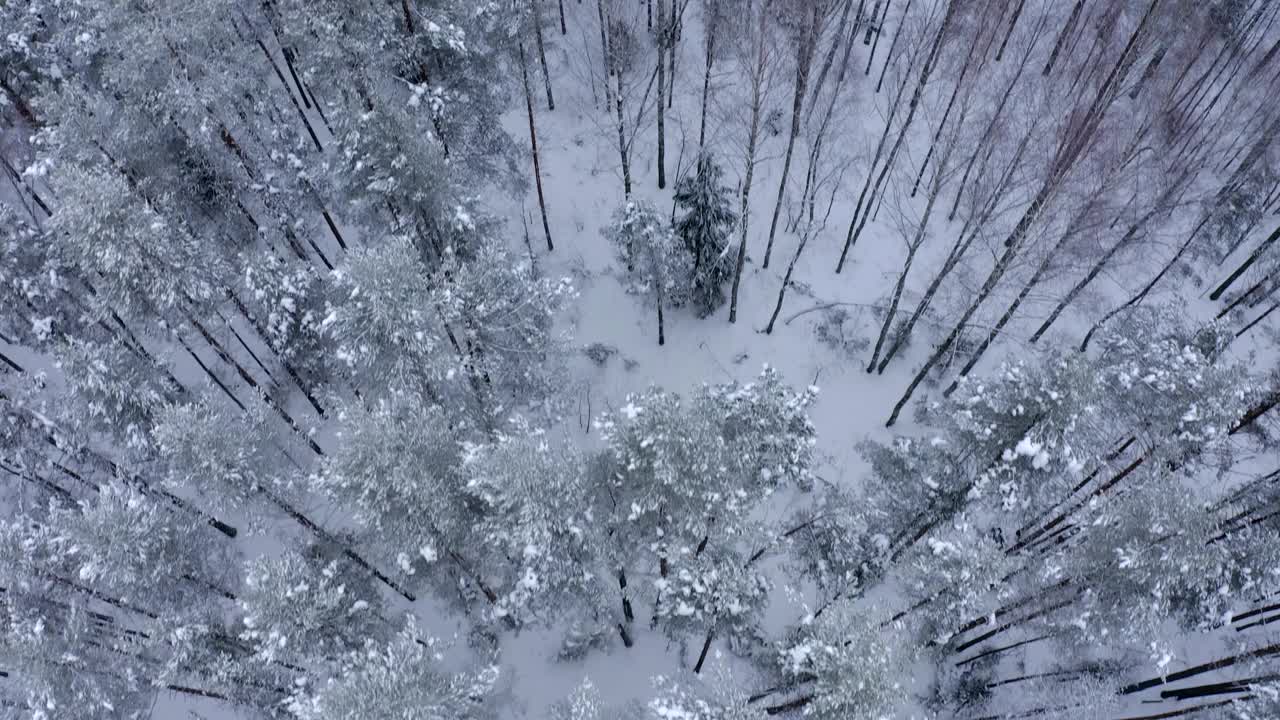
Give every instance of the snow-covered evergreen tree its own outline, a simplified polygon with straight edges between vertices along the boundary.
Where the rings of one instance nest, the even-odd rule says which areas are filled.
[[[597,520],[597,511],[581,455],[541,432],[519,427],[517,433],[492,444],[469,447],[463,466],[467,491],[482,503],[482,516],[474,529],[485,550],[477,564],[493,581],[497,612],[520,621],[579,621],[599,625],[609,611],[602,599],[608,596],[611,571],[600,548],[608,540]]]
[[[361,648],[366,641],[385,641],[391,636],[382,599],[345,557],[326,557],[323,548],[312,546],[299,551],[290,549],[278,557],[260,557],[250,562],[244,570],[244,587],[237,599],[243,628],[238,637],[250,645],[259,661],[305,667],[316,663],[336,664],[345,654]]]
[[[693,259],[692,269],[691,294],[699,315],[706,316],[715,311],[725,300],[723,286],[732,277],[732,266],[729,256],[730,237],[737,221],[734,198],[730,189],[722,185],[723,172],[711,154],[704,152],[698,156],[694,172],[684,176],[675,186],[674,201],[685,213],[675,221],[675,229]]]
[[[842,602],[819,618],[802,627],[798,636],[780,648],[779,661],[783,677],[800,685],[797,698],[773,706],[771,713],[802,709],[806,716],[827,720],[855,717],[876,718],[890,715],[906,699],[907,689],[903,684],[903,672],[910,660],[911,649],[899,646],[892,627],[883,627],[883,618],[865,608],[856,608]]]
[[[666,219],[651,205],[636,201],[629,201],[614,214],[605,232],[606,238],[614,244],[620,262],[625,266],[628,291],[643,296],[647,304],[656,307],[658,322],[658,345],[665,344],[664,308],[680,306],[687,299],[689,291],[690,269],[693,265],[693,255],[678,239]]]
[[[244,685],[244,675],[228,684],[228,670],[245,666],[246,654],[235,645],[221,618],[234,586],[231,546],[215,539],[207,526],[194,523],[129,486],[114,482],[78,506],[53,507],[38,521],[6,522],[0,530],[6,546],[19,551],[5,554],[0,570],[6,620],[1,644],[28,709],[38,717],[139,717],[154,691],[162,689],[206,697],[235,698],[252,705],[279,701],[279,697]],[[269,675],[257,668],[256,680],[263,683]],[[189,662],[198,655],[205,661]]]
[[[337,406],[343,426],[336,451],[305,477],[306,486],[345,509],[359,525],[354,535],[378,560],[379,565],[395,569],[415,586],[431,586],[447,601],[460,596],[466,605],[489,590],[479,574],[469,542],[480,507],[467,491],[460,469],[464,434],[451,422],[448,412],[409,392],[400,392],[365,403],[354,401]]]
[[[669,631],[681,635],[696,627],[704,632],[703,657],[715,633],[739,634],[750,628],[767,600],[768,580],[748,560],[755,550],[767,543],[767,535],[754,516],[756,509],[779,487],[807,487],[812,481],[813,428],[805,411],[816,395],[813,387],[797,393],[784,386],[777,371],[766,368],[756,383],[705,386],[687,400],[655,388],[632,396],[615,415],[598,423],[607,449],[593,462],[604,524],[608,529],[610,559],[620,570],[619,582],[626,612],[632,606],[626,577],[649,573],[656,596],[655,613]]]
[[[719,669],[702,687],[684,685],[670,678],[660,676],[654,679],[656,697],[650,700],[647,706],[646,720],[665,720],[671,718],[683,720],[764,720],[768,715],[763,705],[749,703],[749,697],[736,683],[736,679],[727,670]]]
[[[371,717],[395,717],[452,718],[459,720],[485,720],[498,716],[492,696],[500,669],[492,665],[468,671],[451,671],[444,665],[443,646],[438,640],[420,635],[415,626],[411,624],[385,644],[368,640],[361,649],[349,653],[332,676],[293,698],[289,705],[290,712],[300,720],[364,720]]]
[[[582,683],[566,698],[553,704],[550,710],[548,720],[600,720],[603,716],[603,703],[600,692],[588,678],[584,678]]]
[[[205,396],[190,404],[167,406],[159,411],[152,427],[152,441],[156,448],[156,469],[161,480],[176,489],[194,490],[210,508],[245,513],[253,524],[264,522],[284,499],[283,477],[275,467],[285,456],[272,445],[277,438],[261,412],[243,413],[214,396]]]

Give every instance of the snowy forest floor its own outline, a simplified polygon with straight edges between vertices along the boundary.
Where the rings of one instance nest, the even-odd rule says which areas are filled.
[[[570,278],[578,293],[559,321],[568,343],[569,380],[562,389],[568,413],[557,430],[590,448],[596,441],[593,417],[626,404],[626,395],[655,385],[683,394],[705,382],[751,381],[765,364],[778,369],[793,386],[815,385],[821,391],[810,413],[817,431],[822,479],[856,489],[869,474],[857,447],[862,440],[928,434],[908,410],[892,429],[884,427],[889,413],[923,361],[982,283],[1002,237],[980,238],[985,247],[952,275],[906,347],[882,375],[865,370],[924,197],[907,198],[930,128],[937,126],[943,101],[933,97],[923,104],[919,147],[898,163],[842,274],[835,273],[857,192],[869,170],[898,70],[890,70],[884,91],[875,88],[885,52],[867,63],[868,46],[858,43],[834,132],[829,173],[818,205],[831,208],[797,261],[775,329],[764,333],[800,237],[786,229],[793,209],[784,201],[770,268],[762,268],[765,241],[777,194],[787,136],[785,114],[761,136],[750,202],[748,248],[736,323],[727,322],[728,305],[703,319],[686,307],[666,309],[664,345],[658,345],[656,313],[626,290],[612,244],[603,235],[612,215],[625,201],[614,119],[603,105],[595,3],[564,1],[566,34],[550,21],[545,27],[555,110],[548,110],[536,56],[529,63],[549,227],[556,249],[547,253],[533,185],[522,199],[493,198],[489,204],[507,221],[507,235],[520,252],[528,252],[543,276]],[[641,630],[633,648],[612,647],[580,661],[557,661],[563,627],[503,635],[504,688],[512,720],[540,720],[553,702],[563,699],[587,677],[614,706],[652,697],[651,677],[684,674],[698,649],[674,643],[656,631]],[[674,100],[666,118],[668,188],[656,189],[656,128],[652,99],[628,106],[633,196],[674,214],[672,189],[696,157],[702,72],[701,29],[692,9],[686,19],[676,67]],[[738,183],[745,170],[744,72],[728,59],[713,72],[707,146],[724,166],[728,185]],[[1094,260],[1083,256],[1030,296],[1026,308],[1003,333],[976,373],[1056,347],[1051,341],[1033,347],[1027,339],[1071,281]],[[1077,306],[1091,309],[1086,320],[1070,309],[1050,334],[1076,343],[1102,307],[1124,300],[1164,259],[1127,258],[1108,269]],[[962,220],[935,213],[908,279],[899,313],[909,312],[961,230]],[[1168,672],[1226,655],[1222,636],[1178,635]],[[465,647],[463,622],[423,599],[413,608],[422,626]],[[210,719],[236,711],[169,693],[155,709],[155,718],[179,717],[190,711]],[[769,613],[770,629],[779,629],[806,615],[803,588],[776,595]],[[1161,303],[1165,294],[1189,298],[1187,313],[1208,321],[1218,309],[1181,278],[1147,302]],[[523,102],[514,97],[505,128],[527,154],[529,125]],[[1181,708],[1176,702],[1158,702],[1163,687],[1127,699],[1132,716]],[[770,90],[772,106],[790,106],[790,78],[779,72]],[[1030,651],[1017,662],[1019,672],[1036,673],[1056,660]],[[928,381],[915,396],[925,402],[956,375],[954,367]],[[1232,354],[1260,363],[1254,351],[1266,347],[1256,335],[1232,346]],[[706,678],[732,663],[716,646]],[[646,97],[646,70],[636,72],[634,98]],[[1236,470],[1268,469],[1266,458],[1245,459]],[[784,493],[773,510],[781,517],[798,498]],[[1000,289],[991,307],[1002,309],[1017,287]],[[1150,237],[1150,247],[1175,246],[1180,237]],[[1276,640],[1266,627],[1252,630],[1259,645]],[[802,157],[792,169],[788,186],[801,182]],[[1220,679],[1213,673],[1196,677],[1197,684]],[[269,538],[249,540],[269,547]],[[1248,243],[1233,258],[1249,253]]]
[[[858,44],[835,136],[847,156],[838,161],[836,191],[826,220],[799,259],[774,333],[764,334],[799,236],[784,229],[794,209],[785,201],[770,268],[760,267],[786,145],[785,115],[759,148],[750,205],[748,252],[736,324],[727,322],[727,306],[700,320],[688,308],[667,310],[665,346],[658,346],[655,313],[625,291],[614,249],[602,233],[624,198],[614,119],[603,109],[603,78],[585,72],[600,67],[597,24],[591,4],[565,3],[568,33],[560,37],[548,22],[548,63],[557,107],[548,112],[535,57],[529,65],[553,253],[545,253],[533,186],[520,207],[507,210],[513,236],[524,235],[544,275],[570,277],[580,293],[566,314],[574,382],[568,389],[579,416],[566,419],[565,431],[591,444],[591,415],[623,405],[627,394],[655,385],[682,393],[704,382],[750,381],[765,363],[780,370],[790,383],[816,385],[822,390],[810,413],[817,428],[823,479],[855,488],[868,473],[856,446],[864,439],[887,440],[898,434],[925,434],[908,412],[891,431],[884,426],[890,410],[927,354],[976,291],[996,252],[993,247],[975,267],[962,267],[942,289],[942,296],[903,352],[882,375],[864,369],[907,248],[905,213],[918,222],[925,197],[905,198],[919,158],[911,157],[891,175],[885,196],[841,274],[833,272],[853,213],[854,193],[865,177],[886,112],[890,87],[877,94],[873,83],[883,61],[878,56],[869,75],[861,71],[869,47]],[[551,630],[511,638],[503,656],[516,667],[512,692],[533,718],[588,677],[612,703],[650,695],[649,677],[685,673],[697,648],[679,648],[657,633],[642,634],[634,648],[592,657],[586,664],[554,662],[560,634]],[[698,20],[691,11],[677,63],[674,102],[666,117],[668,188],[656,188],[656,127],[651,99],[630,134],[633,197],[674,213],[671,189],[696,156],[702,62]],[[724,61],[713,74],[706,145],[725,167],[727,184],[740,184],[745,167],[745,101],[741,70]],[[1064,269],[1064,280],[1031,296],[1026,310],[1002,335],[975,373],[1027,358],[1038,351],[1026,341],[1072,278]],[[936,212],[908,281],[899,314],[910,311],[963,225]],[[1160,262],[1147,255],[1109,268],[1081,305],[1092,309],[1125,299]],[[1169,672],[1223,655],[1223,645],[1210,637],[1182,636]],[[1177,284],[1162,291],[1192,299],[1187,312],[1207,321],[1218,309]],[[769,613],[779,627],[805,615],[802,595]],[[1078,339],[1089,326],[1070,311],[1049,335]],[[1187,705],[1160,702],[1156,694],[1131,699],[1134,716]],[[508,113],[507,129],[521,144],[528,141],[527,117],[521,106]],[[1033,674],[1056,661],[1031,650],[1018,669]],[[790,78],[778,78],[772,90],[778,107],[789,103]],[[617,352],[601,363],[588,358],[584,351],[595,344]],[[925,105],[925,129],[936,126],[942,102]],[[1247,337],[1232,352],[1250,357],[1258,341]],[[1174,246],[1185,227],[1150,241]],[[937,375],[915,399],[939,393]],[[834,343],[829,333],[834,315],[839,335]],[[1085,269],[1093,258],[1079,258],[1074,265]],[[1002,308],[1012,288],[992,304]],[[796,185],[799,172],[794,166],[788,185]],[[1044,352],[1058,349],[1052,342],[1038,346]],[[1194,682],[1214,682],[1213,673]]]

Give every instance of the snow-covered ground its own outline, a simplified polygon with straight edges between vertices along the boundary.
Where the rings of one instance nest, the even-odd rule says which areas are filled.
[[[613,248],[603,233],[612,213],[625,201],[612,115],[603,108],[598,42],[594,3],[566,2],[567,34],[550,24],[546,28],[556,110],[547,110],[536,62],[530,62],[543,181],[555,251],[546,253],[533,186],[519,205],[495,196],[490,204],[505,219],[512,247],[531,252],[542,275],[571,278],[578,294],[558,322],[569,340],[570,381],[562,388],[568,413],[557,430],[591,448],[596,440],[591,421],[599,413],[623,406],[627,395],[653,385],[684,393],[704,382],[749,381],[766,365],[779,369],[793,386],[816,385],[821,393],[811,412],[819,440],[821,478],[854,489],[869,481],[868,468],[856,447],[860,441],[922,432],[908,411],[892,430],[884,427],[890,411],[946,326],[975,290],[995,251],[980,254],[974,268],[962,267],[947,284],[903,353],[881,375],[865,371],[886,300],[906,253],[902,216],[919,217],[924,197],[905,198],[918,158],[904,158],[890,178],[885,199],[856,245],[842,274],[833,272],[853,213],[856,192],[868,172],[891,91],[874,92],[880,59],[867,76],[860,70],[866,56],[856,52],[832,142],[840,183],[823,191],[822,205],[834,189],[826,223],[808,243],[798,261],[774,332],[764,333],[799,237],[786,229],[788,209],[785,205],[769,269],[762,268],[764,245],[777,194],[786,140],[786,114],[775,132],[764,133],[751,194],[749,242],[736,323],[727,322],[727,305],[708,318],[696,318],[689,308],[668,308],[665,317],[665,345],[658,346],[656,314],[625,290]],[[565,697],[588,678],[612,705],[651,698],[655,676],[681,676],[697,648],[681,647],[655,631],[639,630],[634,648],[613,647],[582,661],[556,661],[564,628],[528,630],[502,637],[503,689],[513,718],[541,719],[550,704]],[[674,102],[666,117],[668,189],[656,189],[656,126],[650,101],[632,143],[633,196],[670,211],[672,189],[696,153],[702,61],[697,13],[689,10],[677,65]],[[726,182],[734,185],[744,173],[743,70],[726,58],[714,73],[708,144],[726,170]],[[920,255],[910,272],[901,312],[908,312],[961,230],[962,219],[935,212]],[[1041,305],[1051,306],[1055,293],[1030,298],[1033,309],[1007,330],[977,370],[1039,352],[1025,342]],[[1138,258],[1105,277],[1090,292],[1100,298],[1121,300],[1147,277],[1157,261]],[[427,599],[412,606],[421,626],[442,637],[454,637],[458,657],[466,656],[463,623]],[[1223,655],[1228,643],[1218,638],[1182,635],[1176,639],[1170,671]],[[236,710],[165,693],[154,714],[158,718],[198,712],[201,717],[235,716]],[[802,591],[775,594],[768,618],[774,630],[795,622],[807,612]],[[527,147],[528,127],[523,103],[513,101],[505,126],[521,147]],[[790,77],[779,71],[772,88],[772,106],[789,107]],[[836,314],[844,315],[842,346],[818,337]],[[1088,325],[1070,312],[1053,331],[1077,338]],[[927,101],[918,130],[926,138],[942,103]],[[1232,348],[1241,358],[1267,346],[1254,335]],[[1190,315],[1209,319],[1215,310],[1203,298],[1188,305]],[[705,678],[733,665],[726,653],[716,652]],[[805,498],[783,493],[772,510],[780,515]],[[583,352],[595,344],[616,351],[600,363]],[[1026,672],[1055,659],[1031,652],[1026,659]],[[1267,469],[1267,458],[1256,458],[1234,469]],[[790,183],[794,187],[805,167],[801,157],[792,168]],[[915,398],[924,400],[939,390],[926,384]],[[1007,297],[1001,294],[990,306],[1003,309]],[[628,110],[628,122],[636,121],[634,103]]]

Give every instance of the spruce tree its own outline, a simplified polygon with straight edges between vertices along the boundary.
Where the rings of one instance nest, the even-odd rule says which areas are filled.
[[[732,277],[732,265],[729,256],[730,235],[737,222],[737,215],[734,209],[735,199],[731,189],[721,184],[723,171],[709,152],[703,152],[698,156],[695,172],[682,177],[675,187],[674,201],[686,212],[675,222],[675,229],[693,259],[691,289],[692,299],[697,313],[705,318],[725,302],[724,286]]]

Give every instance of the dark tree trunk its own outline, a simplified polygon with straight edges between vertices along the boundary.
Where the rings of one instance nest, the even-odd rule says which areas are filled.
[[[925,238],[928,221],[942,186],[947,162],[944,158],[933,181],[925,209],[916,232],[908,247],[908,252],[901,272],[895,284],[890,303],[876,341],[866,372],[871,373],[876,367],[882,349],[897,314],[897,309],[914,259]]]
[[[700,653],[693,670],[694,674],[700,674],[714,637],[714,629],[709,629],[706,634]]]
[[[657,44],[657,65],[656,69],[657,89],[656,115],[657,119],[657,186],[660,190],[666,187],[665,159],[665,96],[664,91],[666,80],[666,59],[665,55],[668,39],[668,25],[666,7],[668,0],[657,0],[657,28],[656,32]]]
[[[345,545],[323,528],[283,499],[276,496],[267,489],[260,490],[270,503],[319,539],[339,550],[342,554],[409,602],[416,602],[415,595],[390,578],[353,549]]]
[[[768,268],[787,182],[795,144],[800,132],[800,124],[802,109],[817,40],[816,36],[820,28],[820,9],[815,1],[810,3],[810,14],[806,17],[801,39],[797,44],[796,61],[796,73],[793,98],[791,124],[781,177],[762,264],[762,268]]]
[[[995,57],[995,62],[1000,62],[1007,45],[1025,5],[1025,0],[1019,0],[1010,21],[1008,29],[1003,39]]]
[[[1131,684],[1121,688],[1118,694],[1129,695],[1162,685],[1235,665],[1241,663],[1280,655],[1280,644],[1273,644],[1257,649],[1198,665],[1176,672]]]
[[[1209,295],[1209,299],[1215,301],[1219,299],[1226,290],[1246,272],[1280,237],[1280,225],[1255,249],[1255,251],[1239,266]]]
[[[810,119],[823,88],[828,74],[834,62],[835,56],[846,36],[846,29],[848,25],[848,18],[852,5],[851,0],[844,0],[843,9],[830,45],[825,56],[816,80],[813,84],[813,90],[806,115],[806,123]],[[852,44],[856,33],[847,36],[848,43]],[[846,59],[849,54],[845,52]]]
[[[1231,428],[1228,434],[1233,435],[1243,430],[1280,403],[1280,390],[1274,390],[1266,396],[1257,404],[1250,408]]]
[[[765,331],[766,334],[771,334],[783,305],[786,290],[790,282],[794,268],[803,251],[812,232],[811,228],[805,231],[789,264],[783,278],[775,307]]]
[[[752,70],[755,74],[752,79],[751,124],[749,129],[745,175],[742,188],[740,216],[740,237],[731,291],[729,322],[735,324],[737,316],[737,305],[741,276],[745,263],[749,213],[749,195],[754,174],[755,156],[760,129],[761,114],[763,107],[763,93],[764,75],[767,71],[764,65],[765,60],[763,46],[758,46],[757,50],[756,67]],[[754,42],[765,43],[765,38],[759,38]]]
[[[1042,72],[1042,76],[1048,76],[1051,72],[1054,65],[1067,39],[1072,33],[1079,18],[1084,5],[1085,0],[1077,0],[1067,21],[1058,35],[1053,48]]]
[[[710,83],[714,60],[715,42],[715,34],[714,29],[709,29],[706,42],[706,55],[703,86],[702,91],[699,136],[699,152],[705,145],[707,111]]]
[[[518,45],[524,93],[525,96],[535,183],[543,229],[548,251],[554,251],[554,244],[550,233],[540,168],[540,159],[537,141],[532,95],[528,75],[526,54],[522,41]]]
[[[1167,203],[1171,202],[1175,190],[1171,189],[1139,220],[1130,226],[1123,237],[1103,254],[1086,275],[1077,282],[1059,302],[1047,318],[1030,338],[1031,344],[1037,342],[1061,314],[1098,275],[1116,255],[1140,237],[1140,232],[1153,216],[1168,209]],[[1174,183],[1174,187],[1181,186],[1189,173],[1185,173],[1181,179]]]
[[[947,217],[949,221],[954,219],[959,208],[964,190],[977,159],[996,133],[1001,118],[1008,101],[1012,96],[1026,66],[1026,58],[1023,59],[1009,85],[1004,89],[993,115],[978,142],[958,182],[955,199],[952,207]]]
[[[872,66],[879,42],[884,30],[884,25],[887,20],[887,16],[890,8],[891,0],[885,0],[883,13],[876,31],[874,40],[869,53],[867,65],[864,71],[864,76],[869,76],[870,70]],[[876,91],[879,92],[879,82]],[[886,67],[888,62],[887,58]]]
[[[665,332],[664,321],[663,304],[661,294],[658,295],[656,306],[657,304],[658,336],[658,345],[662,347],[665,343]]]
[[[893,39],[888,49],[881,73],[878,78],[875,90],[877,94],[880,92],[888,68],[892,61],[897,44],[900,38],[903,27],[906,23],[912,0],[907,0],[906,6],[904,7],[902,19],[895,31]],[[868,59],[868,69],[871,63],[871,58]],[[875,49],[873,45],[872,53],[873,57]]]
[[[909,197],[915,197],[925,172],[941,137],[956,101],[964,84],[964,80],[969,70],[974,52],[978,46],[980,38],[975,38],[966,57],[937,129],[933,136],[928,150],[919,170]],[[963,126],[964,116],[963,112],[959,124]]]
[[[553,111],[555,107],[548,65],[546,58],[544,40],[542,28],[542,18],[540,10],[540,0],[530,0],[531,19],[535,33],[536,47],[543,76],[549,111]]]

